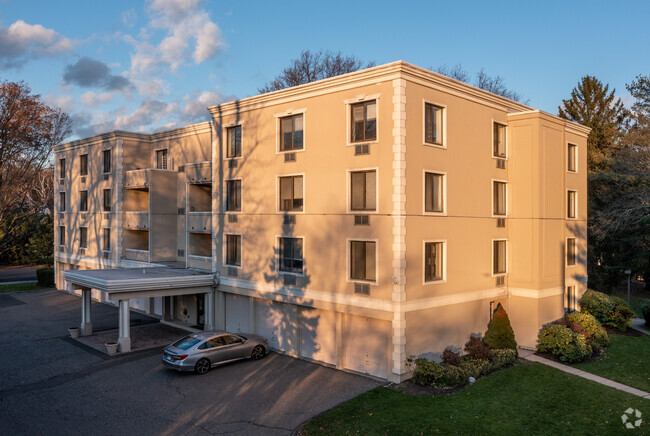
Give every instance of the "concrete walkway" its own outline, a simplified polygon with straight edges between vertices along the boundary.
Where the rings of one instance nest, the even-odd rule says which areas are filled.
[[[594,374],[583,371],[573,367],[550,360],[534,354],[535,351],[518,348],[517,350],[521,358],[533,362],[537,362],[557,369],[562,371],[610,387],[650,400],[650,393],[601,377]]]
[[[647,335],[650,335],[650,325],[646,324],[644,319],[638,318],[636,318],[631,320],[632,324],[631,323],[631,328]]]

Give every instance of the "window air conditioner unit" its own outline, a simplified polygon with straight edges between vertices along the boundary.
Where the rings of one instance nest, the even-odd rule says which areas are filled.
[[[230,159],[228,163],[229,168],[237,168],[238,166],[238,161],[235,159]]]
[[[295,162],[296,160],[296,154],[294,153],[285,153],[284,156],[284,162]]]
[[[178,172],[181,173],[185,172],[185,166],[183,165],[178,167]]]
[[[109,181],[109,174],[103,174],[103,180],[107,181],[108,179]]]
[[[234,277],[238,277],[238,269],[234,267],[228,267],[228,273],[227,271],[228,276]]]
[[[59,247],[58,251],[62,253],[65,253],[65,246],[59,246]]]
[[[506,167],[506,161],[503,159],[497,159],[496,162],[496,167],[501,169],[505,169]]]
[[[185,250],[183,249],[178,249],[177,252],[178,257],[184,257],[185,255]]]
[[[185,215],[185,208],[178,208],[178,215]]]
[[[291,274],[284,274],[283,277],[283,284],[286,285],[296,285],[296,276]]]
[[[64,186],[65,179],[60,179],[59,181],[59,185],[62,186]]]
[[[370,293],[370,288],[369,284],[361,283],[355,283],[354,286],[354,293],[356,294],[369,295]]]
[[[284,215],[283,224],[295,224],[296,222],[296,216],[294,215],[290,215],[286,214]]]
[[[355,215],[354,218],[354,224],[355,226],[362,225],[366,226],[369,225],[369,215]]]
[[[504,286],[505,284],[505,276],[498,276],[500,277],[496,277],[496,286]]]
[[[497,227],[506,227],[506,219],[504,218],[497,218]]]
[[[228,217],[228,222],[231,223],[237,223],[238,221],[238,216],[233,214],[229,214]]]

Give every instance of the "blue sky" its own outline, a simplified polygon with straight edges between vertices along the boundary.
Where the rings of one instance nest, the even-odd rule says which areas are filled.
[[[381,64],[401,59],[423,67],[460,64],[472,75],[482,68],[491,75],[501,75],[509,88],[522,94],[532,106],[552,113],[585,73],[592,75],[609,84],[628,105],[631,100],[624,87],[639,74],[650,74],[650,1],[605,2],[601,1],[451,1],[353,2],[349,1],[305,2],[167,0],[135,1],[30,1],[0,0],[0,80],[25,81],[50,104],[60,107],[73,116],[77,138],[117,129],[150,132],[209,119],[207,106],[253,95],[304,49],[339,51]]]

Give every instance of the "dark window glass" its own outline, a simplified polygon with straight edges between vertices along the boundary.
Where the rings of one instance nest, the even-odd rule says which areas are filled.
[[[187,350],[195,345],[201,341],[198,339],[187,336],[183,338],[172,344],[174,346],[183,350]]]
[[[165,148],[164,150],[157,150],[156,153],[156,168],[159,169],[168,169],[168,152]]]
[[[63,226],[59,226],[59,245],[65,245],[66,241],[65,227]]]
[[[493,184],[493,214],[496,215],[505,216],[507,212],[506,208],[506,204],[507,190],[506,191],[507,184],[503,182],[499,182],[495,181]]]
[[[104,230],[103,228],[102,243],[102,247],[104,251],[110,251],[111,249],[110,236],[110,229],[106,228]]]
[[[374,140],[376,139],[377,114],[376,113],[376,100],[366,102],[358,103],[351,105],[351,123],[352,133],[351,131],[352,142],[360,142]]]
[[[370,171],[351,172],[351,210],[356,211],[374,211],[376,208],[376,173],[375,169]]]
[[[351,279],[372,281],[376,281],[376,242],[366,241],[350,241],[350,271]]]
[[[280,186],[280,199],[279,210],[284,211],[303,211],[303,176],[290,176],[288,177],[281,177],[279,182]]]
[[[435,281],[443,279],[443,242],[431,242],[425,244],[425,281]]]
[[[65,192],[60,192],[59,195],[59,211],[61,212],[65,212],[66,208],[66,196]]]
[[[498,123],[494,123],[493,130],[493,157],[506,158],[506,126]]]
[[[103,211],[108,212],[112,211],[111,210],[111,204],[112,200],[111,191],[110,189],[104,189],[103,192]]]
[[[241,146],[241,133],[242,125],[227,128],[227,145],[226,149],[228,158],[241,157],[242,153]]]
[[[226,265],[237,266],[241,266],[241,235],[226,235]]]
[[[79,210],[82,212],[87,212],[88,210],[88,191],[80,191],[80,195]]]
[[[493,274],[506,274],[506,241],[493,241]]]
[[[280,248],[279,259],[279,270],[286,272],[302,273],[303,265],[302,239],[296,238],[280,238],[279,241]]]
[[[303,148],[303,114],[280,118],[280,151],[288,151]]]
[[[112,168],[111,155],[111,150],[105,150],[102,152],[103,162],[103,172],[106,173],[110,173]]]
[[[425,106],[425,142],[431,144],[442,145],[442,118],[443,108],[427,103]]]
[[[87,235],[87,228],[85,227],[81,227],[79,228],[80,232],[79,244],[80,248],[87,248],[87,242],[88,244]]]
[[[226,205],[226,211],[241,211],[241,180],[227,180],[226,183],[227,192]]]
[[[59,159],[59,164],[60,178],[65,178],[66,176],[66,167],[65,162],[67,161],[63,158],[61,159]]]
[[[80,155],[80,175],[85,177],[88,173],[88,156],[89,155],[85,154],[84,155]]]

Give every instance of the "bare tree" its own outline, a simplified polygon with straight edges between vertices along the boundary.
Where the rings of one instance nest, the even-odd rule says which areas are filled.
[[[308,83],[326,78],[344,74],[364,68],[368,68],[374,66],[374,62],[369,62],[365,64],[359,59],[354,56],[343,56],[340,51],[336,53],[320,50],[314,53],[304,50],[297,58],[292,60],[290,66],[286,68],[275,78],[269,82],[263,87],[258,89],[258,93],[265,93],[279,90],[290,87]]]
[[[505,79],[501,75],[493,76],[488,75],[482,67],[481,70],[476,74],[474,82],[472,84],[477,87],[512,100],[527,104],[527,100],[524,100],[523,96],[519,93],[508,89],[505,83]],[[470,83],[471,76],[467,71],[463,69],[461,64],[457,64],[451,68],[444,64],[434,69],[430,67],[429,69],[459,81]]]
[[[435,69],[429,68],[430,69],[449,77],[462,82],[469,83],[470,81],[470,76],[468,72],[462,68],[462,64],[457,64],[452,67],[448,67],[445,63]]]

